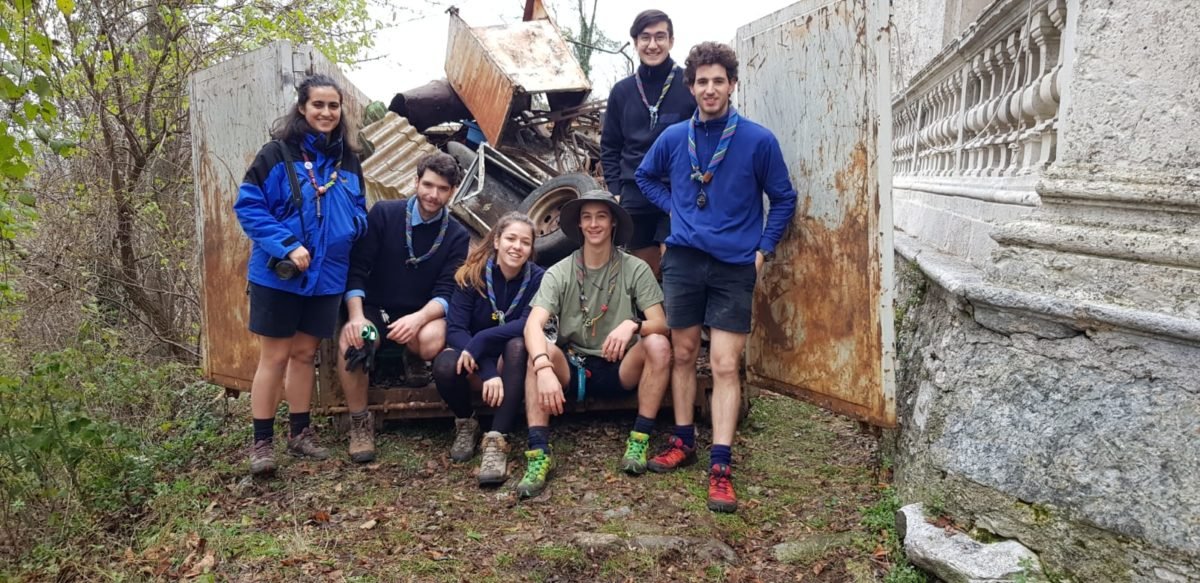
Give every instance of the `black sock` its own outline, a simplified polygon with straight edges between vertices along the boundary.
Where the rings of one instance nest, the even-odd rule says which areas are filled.
[[[713,465],[731,465],[731,446],[727,445],[720,445],[714,444],[710,451],[710,460]]]
[[[365,420],[368,416],[368,409],[364,409],[359,412],[353,412],[349,414],[353,422],[361,422]]]
[[[539,449],[546,453],[549,453],[549,444],[550,430],[548,426],[531,426],[528,430],[528,440],[529,450]]]
[[[254,442],[264,441],[272,441],[274,434],[274,418],[261,419],[253,418]]]
[[[310,426],[310,412],[306,412],[300,413],[289,413],[290,436],[294,437],[298,435],[306,428]]]
[[[654,431],[655,419],[648,418],[641,415],[637,415],[633,431],[649,435]]]
[[[690,425],[682,426],[676,425],[673,432],[673,435],[682,441],[684,445],[690,448],[695,448],[695,429],[694,424],[688,424]]]

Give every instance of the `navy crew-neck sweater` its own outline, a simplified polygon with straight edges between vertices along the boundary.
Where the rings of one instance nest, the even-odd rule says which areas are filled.
[[[668,126],[690,118],[696,109],[696,103],[684,81],[684,71],[678,69],[660,108],[657,124],[651,128],[649,112],[638,91],[634,76],[627,77],[616,84],[609,94],[601,138],[601,159],[606,186],[611,193],[619,195],[621,205],[632,214],[656,213],[656,207],[645,197],[635,181],[635,173],[643,158],[657,138]],[[658,101],[664,83],[670,72],[677,64],[670,57],[656,67],[639,66],[635,74],[641,76],[647,99],[652,106]]]
[[[395,319],[419,310],[435,297],[450,299],[456,286],[452,275],[466,258],[469,245],[469,235],[464,227],[451,217],[443,243],[433,256],[412,268],[405,262],[410,256],[405,233],[405,226],[409,220],[406,200],[386,200],[377,202],[369,211],[367,233],[355,243],[351,256],[347,288],[365,290],[364,304],[382,307]],[[440,229],[440,220],[413,226],[413,245],[418,257],[429,251]]]
[[[447,347],[470,352],[479,365],[479,377],[485,381],[498,376],[498,361],[508,340],[521,336],[530,310],[529,304],[540,286],[545,270],[529,261],[531,271],[529,284],[504,325],[492,319],[493,310],[487,296],[474,288],[457,287],[450,302],[450,312],[447,317]],[[503,311],[507,311],[519,291],[524,278],[524,270],[514,280],[506,280],[501,270],[497,267],[493,272],[493,289],[496,295],[497,307]]]

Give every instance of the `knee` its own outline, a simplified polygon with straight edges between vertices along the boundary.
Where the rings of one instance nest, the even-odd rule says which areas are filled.
[[[710,354],[710,366],[714,377],[726,378],[737,377],[739,373],[740,363],[740,355],[726,355]]]
[[[444,350],[436,355],[432,360],[432,373],[435,379],[439,384],[451,381],[457,376],[457,365],[459,354],[457,350]]]
[[[659,334],[652,334],[643,338],[642,340],[646,354],[647,363],[655,367],[665,367],[669,365],[672,354],[672,349],[670,341],[663,335]]]
[[[694,363],[698,356],[699,348],[699,344],[688,339],[672,339],[671,346],[676,364],[689,363]]]
[[[303,345],[299,346],[293,345],[290,350],[289,355],[290,360],[302,364],[313,364],[315,359],[317,345]]]
[[[511,356],[515,358],[520,357],[524,357],[526,352],[525,343],[523,337],[518,336],[508,340],[505,346],[504,353],[506,360]]]

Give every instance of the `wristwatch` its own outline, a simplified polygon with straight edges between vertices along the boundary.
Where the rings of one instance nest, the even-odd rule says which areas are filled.
[[[636,318],[633,319],[636,325],[635,334],[640,336],[643,323],[643,320]]]
[[[758,252],[763,254],[764,262],[772,261],[775,257],[775,251],[767,251],[762,249],[758,249]]]

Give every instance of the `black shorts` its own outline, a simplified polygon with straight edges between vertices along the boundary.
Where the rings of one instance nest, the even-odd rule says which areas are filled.
[[[663,286],[668,327],[672,329],[681,329],[703,324],[711,328],[736,333],[745,334],[750,332],[753,295],[757,277],[757,271],[754,264],[738,265],[723,262],[700,250],[679,246],[669,246],[662,260]]]
[[[632,251],[648,247],[655,247],[664,242],[670,231],[670,222],[669,215],[660,211],[654,211],[649,213],[631,214],[633,225],[633,233],[625,248]]]
[[[636,392],[636,386],[629,388],[623,387],[620,380],[619,373],[621,362],[611,362],[601,357],[590,357],[585,357],[584,366],[589,374],[585,378],[585,398],[591,397],[603,399],[622,398]],[[567,399],[573,401],[578,400],[578,379],[579,369],[568,359],[570,372],[568,384],[563,389]]]
[[[363,311],[364,317],[370,321],[376,328],[379,333],[380,339],[382,343],[394,343],[387,337],[388,331],[387,325],[408,314],[417,310],[403,311],[398,309],[386,310],[380,306],[368,304],[363,304]]]
[[[250,283],[248,291],[250,307],[249,331],[265,337],[278,338],[289,338],[300,332],[319,338],[332,338],[336,331],[340,300],[340,294],[314,296],[304,296],[256,284]]]

